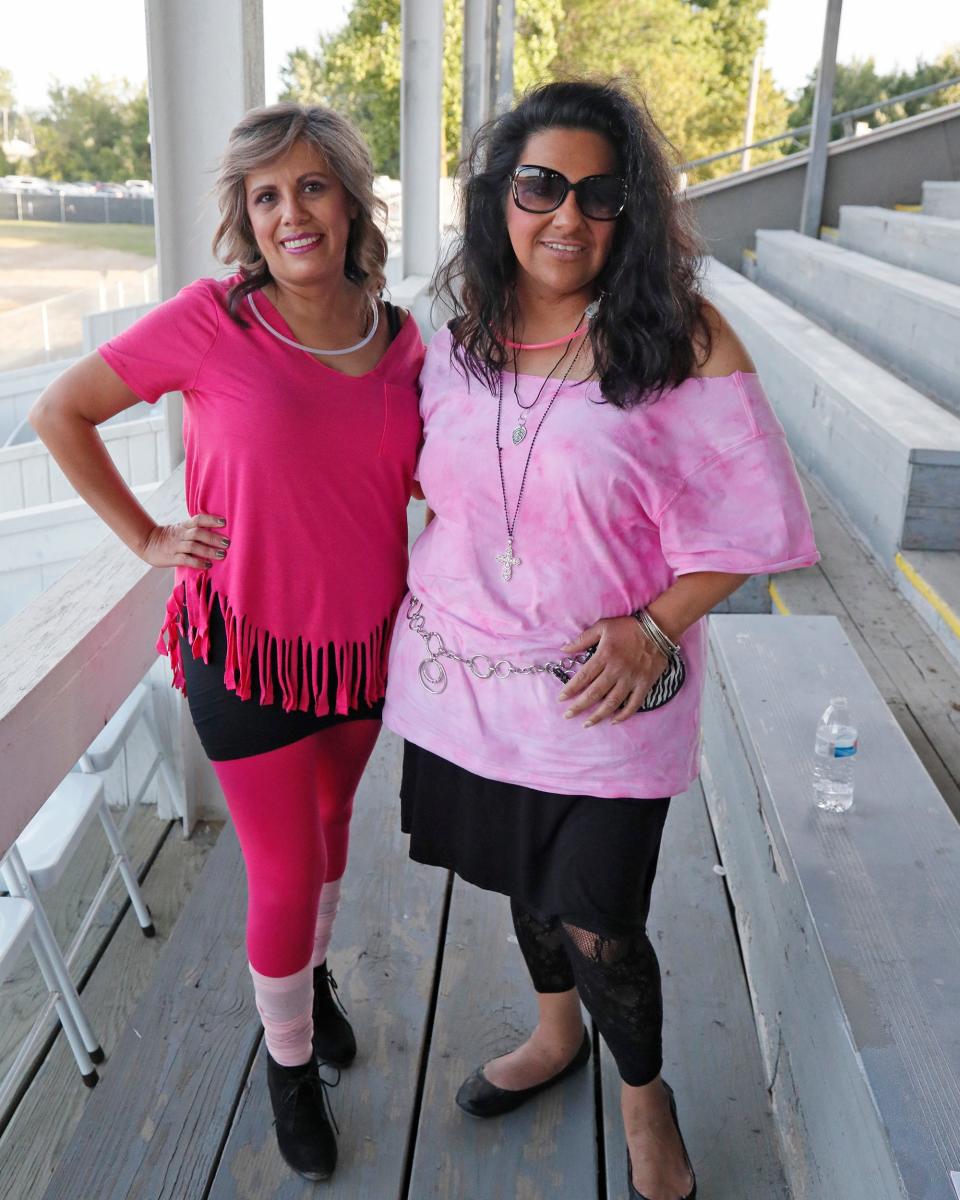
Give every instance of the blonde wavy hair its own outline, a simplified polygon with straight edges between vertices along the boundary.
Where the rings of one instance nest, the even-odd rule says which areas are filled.
[[[385,286],[386,240],[374,217],[386,220],[386,205],[373,192],[373,163],[362,137],[348,120],[326,107],[283,102],[249,111],[232,131],[217,174],[216,191],[221,218],[213,240],[213,253],[224,263],[238,270],[242,278],[228,293],[228,310],[237,320],[237,309],[244,295],[261,288],[273,279],[254,237],[247,212],[245,178],[253,170],[270,163],[287,152],[297,142],[302,140],[320,152],[357,207],[359,213],[351,222],[345,260],[345,275],[375,299]]]

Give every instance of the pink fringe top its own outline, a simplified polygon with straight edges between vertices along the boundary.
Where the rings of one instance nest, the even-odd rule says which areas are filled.
[[[362,699],[371,704],[385,694],[387,645],[407,570],[406,508],[421,434],[417,382],[424,351],[416,323],[409,317],[375,369],[352,379],[273,337],[249,315],[244,328],[226,311],[226,294],[234,280],[201,279],[192,284],[99,349],[105,361],[138,396],[151,404],[167,391],[183,392],[187,511],[225,516],[231,545],[227,557],[208,570],[178,568],[157,650],[170,656],[175,686],[185,689],[178,634],[188,637],[194,657],[208,661],[210,612],[216,600],[223,614],[228,638],[225,684],[241,698],[250,699],[255,651],[262,704],[272,703],[279,692],[284,710],[330,712],[327,690],[330,669],[336,672],[335,712],[345,713]],[[281,334],[294,335],[263,293],[256,293],[257,308]],[[276,654],[276,672],[267,668]]]

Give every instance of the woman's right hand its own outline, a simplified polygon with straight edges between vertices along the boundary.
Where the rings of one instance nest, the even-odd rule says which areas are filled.
[[[181,566],[208,570],[216,560],[225,560],[230,542],[222,531],[226,523],[224,518],[201,513],[181,523],[163,526],[155,525],[149,534],[140,552],[140,557],[152,566],[160,567]]]

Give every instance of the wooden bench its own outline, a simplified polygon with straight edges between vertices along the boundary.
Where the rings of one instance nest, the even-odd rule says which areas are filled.
[[[726,616],[711,620],[711,659],[704,720],[704,787],[735,908],[766,1068],[793,1195],[854,1200],[956,1200],[960,1192],[960,1027],[955,1016],[960,984],[960,830],[834,618]],[[854,810],[842,815],[822,813],[814,806],[811,779],[813,738],[819,715],[832,695],[846,695],[860,733]]]
[[[465,1116],[452,1102],[458,1083],[477,1063],[518,1043],[535,1021],[535,1003],[512,930],[507,901],[411,863],[397,826],[398,742],[384,734],[357,798],[351,862],[331,960],[360,1040],[361,1055],[331,1097],[341,1129],[339,1171],[322,1192],[332,1200],[516,1200],[621,1200],[624,1190],[625,1155],[619,1117],[619,1082],[606,1050],[588,1071],[502,1121],[479,1122]],[[243,947],[244,883],[238,848],[231,829],[224,830],[171,938],[154,980],[110,1060],[46,1191],[49,1200],[264,1200],[314,1197],[315,1186],[292,1174],[277,1154],[265,1085],[262,1047]],[[675,802],[666,835],[649,930],[661,954],[667,1012],[665,1075],[673,1082],[704,1192],[717,1200],[788,1200],[740,958],[702,793],[697,786]]]
[[[960,419],[836,338],[790,306],[725,266],[712,260],[707,277],[708,294],[740,334],[753,357],[795,455],[823,485],[890,573],[898,549],[960,550]]]

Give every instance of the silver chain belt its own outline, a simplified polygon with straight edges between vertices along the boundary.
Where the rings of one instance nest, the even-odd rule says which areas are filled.
[[[461,655],[447,648],[440,632],[426,630],[422,601],[412,594],[406,616],[410,630],[421,637],[426,645],[428,657],[419,664],[418,672],[421,683],[430,693],[439,694],[445,690],[448,681],[445,667],[441,659],[449,659],[463,665],[478,679],[500,678],[505,679],[513,675],[525,675],[552,674],[563,683],[567,682],[574,667],[588,661],[590,654],[586,652],[557,660],[518,666],[506,659],[494,659],[487,654]]]

